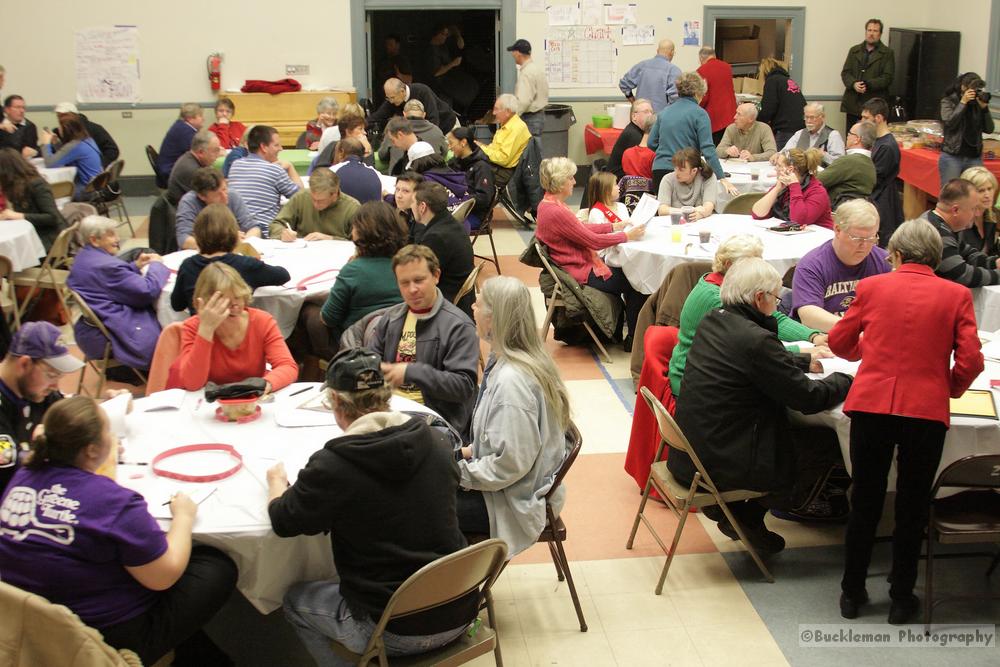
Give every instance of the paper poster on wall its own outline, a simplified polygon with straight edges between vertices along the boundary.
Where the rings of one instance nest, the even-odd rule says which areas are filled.
[[[545,0],[521,0],[521,10],[524,12],[533,12],[538,13],[545,12]]]
[[[611,28],[603,26],[569,26],[550,28],[545,42],[546,58],[546,75],[551,87],[606,87],[616,85],[616,60],[617,50],[613,40],[615,31]]]
[[[580,0],[580,25],[600,25],[604,23],[603,16],[603,0]]]
[[[75,33],[77,101],[83,103],[134,103],[140,101],[140,67],[138,41],[138,28],[134,26],[114,26],[112,27],[79,29]]]
[[[699,46],[700,42],[701,29],[700,20],[691,20],[683,22],[683,45]]]
[[[546,10],[549,26],[567,26],[580,24],[580,10],[577,4],[569,5],[550,5],[546,7]]]
[[[655,25],[647,24],[649,25],[624,26],[621,28],[622,40],[622,45],[644,45],[656,43]]]
[[[604,23],[611,25],[633,25],[637,24],[637,5],[633,3],[611,4],[604,4]]]

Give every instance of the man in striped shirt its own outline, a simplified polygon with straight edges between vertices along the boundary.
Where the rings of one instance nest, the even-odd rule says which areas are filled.
[[[257,125],[250,131],[248,139],[249,156],[234,161],[230,169],[228,180],[229,189],[239,194],[260,230],[263,237],[267,237],[270,223],[278,214],[281,204],[281,197],[291,198],[302,186],[302,182],[291,162],[278,160],[278,155],[282,148],[277,130],[271,126]]]
[[[979,196],[974,184],[964,179],[952,179],[942,189],[935,208],[924,213],[922,217],[930,222],[941,235],[943,243],[942,259],[935,272],[939,276],[970,288],[991,285],[1000,284],[1000,258],[986,254],[961,239],[958,234],[972,225]]]

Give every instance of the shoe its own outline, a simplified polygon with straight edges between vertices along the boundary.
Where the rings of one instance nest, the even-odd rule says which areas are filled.
[[[631,353],[633,345],[633,336],[630,334],[626,336],[622,343],[624,351],[628,353]]]
[[[752,527],[743,526],[744,533],[751,546],[762,554],[775,554],[785,549],[785,541],[783,537],[761,525],[760,527]],[[734,541],[740,539],[739,535],[727,518],[723,517],[721,521],[717,522],[718,528],[722,533]]]
[[[888,623],[894,625],[903,625],[909,623],[920,610],[921,603],[918,597],[910,593],[909,597],[898,600],[893,598],[888,616]]]
[[[863,589],[859,595],[851,596],[846,593],[841,594],[839,602],[841,616],[846,619],[854,619],[858,616],[860,607],[869,602],[869,597],[866,591]]]
[[[709,506],[702,507],[701,510],[705,517],[713,521],[718,522],[725,520],[728,525],[728,520],[721,508],[717,505],[707,505]]]

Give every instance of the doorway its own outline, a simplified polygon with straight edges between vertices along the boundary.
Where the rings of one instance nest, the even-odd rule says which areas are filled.
[[[805,7],[752,7],[704,6],[705,43],[715,46],[718,57],[732,65],[734,76],[756,76],[760,60],[765,57],[771,56],[788,64],[788,69],[792,78],[801,83],[804,46]]]
[[[371,83],[372,100],[378,105],[384,98],[383,84],[387,78],[396,77],[407,83],[418,82],[429,86],[458,113],[464,124],[480,118],[493,107],[499,83],[499,10],[483,9],[413,11],[386,9],[368,11],[366,17],[368,29],[368,79]]]

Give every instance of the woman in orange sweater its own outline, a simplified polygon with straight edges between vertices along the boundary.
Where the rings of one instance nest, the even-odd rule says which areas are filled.
[[[209,381],[221,384],[241,381],[249,377],[264,377],[269,391],[277,391],[295,381],[298,375],[298,368],[272,316],[264,311],[247,307],[251,297],[251,289],[233,268],[218,261],[203,269],[195,285],[194,300],[198,314],[185,321],[181,339],[181,353],[171,366],[167,388],[179,387],[189,391],[201,389]],[[264,364],[271,364],[269,372]]]

